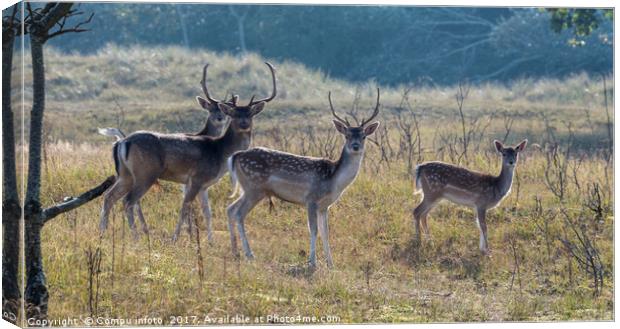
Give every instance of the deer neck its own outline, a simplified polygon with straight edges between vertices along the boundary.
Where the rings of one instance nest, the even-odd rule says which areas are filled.
[[[216,137],[218,137],[213,134],[219,129],[212,123],[212,121],[208,119],[204,126],[196,135],[202,135]]]
[[[510,191],[513,179],[515,166],[510,166],[503,164],[499,175],[497,178],[498,180],[498,188],[501,195],[504,196]]]
[[[334,172],[332,177],[333,183],[334,188],[341,191],[345,189],[348,185],[352,183],[356,177],[359,171],[363,157],[363,151],[358,153],[353,154],[348,152],[345,145],[342,151],[339,159],[336,163]]]
[[[251,142],[251,131],[238,131],[233,128],[232,125],[229,125],[224,134],[220,139],[221,149],[225,159],[226,159],[234,153],[238,151],[247,149]]]

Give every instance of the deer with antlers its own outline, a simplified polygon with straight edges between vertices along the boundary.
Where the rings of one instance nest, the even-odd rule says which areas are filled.
[[[185,184],[185,191],[179,220],[174,231],[173,241],[177,241],[182,224],[186,222],[191,236],[192,224],[189,218],[189,205],[202,190],[202,195],[208,194],[208,188],[217,182],[227,171],[226,161],[234,152],[247,149],[250,145],[253,118],[263,110],[266,103],[274,99],[277,93],[274,67],[266,62],[272,76],[273,90],[271,96],[255,101],[253,95],[248,105],[239,105],[235,102],[227,103],[210,97],[206,80],[208,64],[203,68],[203,91],[209,103],[214,104],[229,118],[230,122],[222,136],[215,138],[203,135],[165,134],[147,131],[135,132],[115,144],[113,155],[118,174],[116,182],[105,194],[100,223],[100,230],[103,234],[107,227],[109,214],[112,207],[120,198],[124,197],[125,212],[130,226],[136,237],[134,210],[137,203],[153,184],[159,179]],[[204,213],[209,237],[213,236],[210,217]]]
[[[421,240],[421,226],[427,236],[431,235],[427,225],[427,215],[440,200],[445,199],[455,203],[473,208],[476,212],[477,222],[480,232],[480,249],[484,254],[488,254],[488,246],[486,216],[487,211],[497,206],[510,192],[515,168],[518,160],[518,155],[526,148],[527,139],[513,147],[506,147],[499,141],[494,141],[495,148],[502,156],[502,167],[499,175],[495,176],[472,171],[468,169],[441,162],[426,162],[417,166],[415,172],[416,193],[423,192],[423,201],[413,210],[417,239]]]
[[[258,202],[267,197],[273,196],[285,201],[305,206],[308,214],[308,224],[310,232],[310,246],[309,265],[314,269],[316,265],[316,252],[317,224],[320,231],[328,267],[334,267],[329,244],[328,213],[329,207],[336,202],[344,191],[356,178],[363,158],[365,138],[377,130],[379,122],[370,123],[379,113],[379,92],[377,88],[377,103],[371,116],[354,127],[346,120],[339,117],[334,110],[331,100],[331,91],[328,95],[331,111],[334,117],[333,123],[338,132],[345,136],[345,141],[340,157],[335,161],[325,158],[306,157],[264,148],[255,148],[235,153],[228,161],[229,170],[235,187],[240,187],[242,195],[227,208],[228,222],[233,254],[238,257],[236,237],[234,229],[236,223],[246,258],[254,259],[245,232],[244,219]]]
[[[214,138],[221,136],[228,122],[228,118],[219,108],[218,103],[210,101],[199,96],[195,97],[200,106],[209,113],[207,120],[202,129],[195,133],[185,133],[189,136],[208,136]],[[201,189],[199,193],[201,206],[204,218],[207,223],[212,222],[212,213],[210,207],[208,193],[206,189]],[[116,144],[127,137],[120,129],[111,127],[105,128],[98,128],[98,133],[102,135],[117,138],[113,147],[116,147]],[[135,207],[144,233],[148,235],[148,227],[144,218],[143,212],[139,201]],[[232,95],[231,99],[226,102],[229,106],[235,106],[238,99],[238,95]],[[203,69],[203,77],[201,81],[201,85],[204,92],[204,80],[207,76]],[[212,235],[211,230],[208,225],[208,240],[212,242]],[[185,191],[185,185],[182,190]],[[116,174],[119,174],[117,170]]]

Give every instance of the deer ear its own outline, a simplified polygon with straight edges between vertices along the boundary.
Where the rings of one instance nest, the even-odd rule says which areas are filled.
[[[347,127],[341,122],[337,120],[333,120],[333,122],[338,132],[339,132],[344,135],[346,135],[347,131]]]
[[[498,152],[502,152],[502,151],[504,148],[503,144],[499,141],[498,140],[494,140],[494,144],[496,149]]]
[[[234,108],[224,103],[219,103],[217,104],[220,110],[225,114],[229,116],[233,116],[234,114]]]
[[[258,114],[264,109],[265,103],[264,101],[256,104],[251,107],[250,112],[251,116],[254,116]]]
[[[364,134],[367,136],[372,135],[376,130],[379,126],[380,124],[381,123],[377,121],[369,125],[364,128]]]
[[[522,152],[525,148],[527,144],[528,140],[526,139],[524,140],[519,144],[515,147],[516,151],[518,152]]]
[[[196,99],[198,103],[203,109],[208,110],[209,110],[210,104],[211,103],[207,100],[199,96],[196,96]]]

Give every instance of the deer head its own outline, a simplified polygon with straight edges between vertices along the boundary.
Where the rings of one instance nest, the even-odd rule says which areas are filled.
[[[226,101],[226,96],[224,101],[217,100],[209,96],[206,81],[207,69],[210,64],[206,64],[203,69],[203,73],[201,82],[201,86],[204,93],[206,97],[206,99],[200,96],[196,96],[196,99],[201,108],[208,111],[209,115],[208,119],[212,126],[216,128],[218,131],[222,131],[225,127],[228,121],[227,117],[222,111],[217,104],[224,103],[235,106],[238,99],[238,95],[231,95],[230,100]]]
[[[518,154],[524,150],[527,144],[527,138],[514,147],[506,147],[499,141],[495,140],[494,143],[496,150],[501,153],[503,162],[503,166],[511,167],[515,166],[518,160]]]
[[[373,134],[379,126],[380,122],[376,122],[369,124],[378,114],[379,110],[379,101],[380,93],[377,87],[377,96],[376,105],[372,114],[368,119],[363,119],[362,122],[355,126],[351,125],[347,119],[343,119],[336,114],[331,99],[331,92],[329,92],[328,97],[329,102],[332,114],[335,118],[333,122],[338,132],[342,134],[346,138],[345,149],[348,153],[354,154],[363,152],[366,137]]]
[[[252,118],[263,110],[266,103],[274,99],[277,93],[275,71],[273,67],[269,62],[264,63],[269,67],[272,77],[273,90],[271,96],[263,99],[254,100],[255,96],[252,97],[247,105],[237,105],[238,96],[234,95],[230,102],[222,102],[212,98],[209,94],[206,82],[206,75],[208,64],[205,67],[203,71],[203,78],[202,82],[203,90],[209,102],[217,105],[219,111],[220,111],[231,119],[231,127],[237,131],[245,132],[252,130]]]

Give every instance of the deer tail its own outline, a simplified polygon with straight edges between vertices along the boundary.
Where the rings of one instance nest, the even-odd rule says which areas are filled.
[[[118,149],[118,144],[120,143],[114,143],[112,153],[115,167],[115,171],[117,176],[119,175],[119,168],[120,162],[119,164]]]
[[[231,181],[231,185],[233,190],[231,195],[228,197],[231,199],[237,196],[237,195],[239,191],[239,185],[237,177],[234,166],[234,162],[236,154],[236,153],[234,154],[228,158],[227,163],[228,168],[230,175]]]
[[[415,189],[414,194],[417,194],[422,192],[421,177],[421,172],[422,166],[420,165],[416,165],[415,172]]]
[[[109,128],[98,128],[98,133],[102,135],[111,137],[115,137],[117,141],[119,141],[125,138],[127,136],[120,130],[121,129],[108,127]]]

